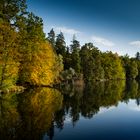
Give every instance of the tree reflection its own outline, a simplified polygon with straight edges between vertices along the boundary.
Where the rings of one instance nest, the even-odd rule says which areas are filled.
[[[100,107],[108,107],[114,105],[118,106],[117,105],[119,100],[120,101],[121,99],[124,91],[125,85],[125,81],[115,81],[111,82],[106,82],[92,83],[92,86],[91,84],[86,86],[85,88],[83,96],[83,100],[81,108],[82,112],[82,115],[86,117],[90,118],[99,111]]]
[[[1,94],[0,101],[0,137],[5,140],[9,140],[15,138],[16,133],[15,130],[19,126],[18,122],[20,122],[19,117],[19,113],[17,111],[17,99],[16,94],[3,94],[2,96]]]
[[[56,116],[57,124],[57,128],[58,126],[61,130],[64,126],[64,121],[66,120],[66,116],[69,115],[71,119],[73,126],[75,126],[76,122],[79,120],[80,116],[81,115],[85,117],[90,119],[91,118],[100,110],[100,107],[107,107],[107,108],[113,105],[117,106],[119,101],[121,101],[125,91],[125,81],[121,80],[122,81],[103,82],[94,82],[86,83],[85,87],[80,87],[80,89],[76,90],[75,87],[69,89],[69,94],[68,92],[68,88],[65,89],[67,90],[63,90],[63,97],[64,95],[63,105],[62,109],[58,112],[58,117]],[[57,119],[59,118],[59,122]]]
[[[135,80],[129,80],[131,81],[126,81],[126,85],[125,94],[123,98],[124,102],[128,103],[129,101],[129,99],[136,99],[137,105],[139,104],[139,100],[138,102],[140,95],[140,87],[139,83]]]
[[[40,139],[42,138],[44,133],[48,132],[49,137],[50,135],[50,140],[53,136],[53,125],[55,114],[55,112],[59,110],[61,108],[62,104],[63,97],[59,91],[53,89],[45,88],[39,88],[31,90],[30,90],[25,93],[17,95],[15,95],[17,100],[11,99],[10,98],[10,102],[6,103],[6,101],[1,101],[2,103],[1,107],[5,109],[1,109],[1,114],[5,114],[1,116],[1,120],[5,122],[2,123],[4,127],[1,127],[0,132],[5,136],[2,136],[2,138],[7,140],[8,139]],[[6,99],[9,98],[8,96]]]
[[[77,87],[70,85],[63,89],[61,94],[57,89],[47,88],[42,88],[30,89],[21,94],[4,94],[0,96],[0,134],[1,138],[5,140],[18,139],[39,139],[46,138],[52,140],[55,135],[55,129],[64,130],[66,122],[70,122],[74,128],[81,116],[82,116],[90,119],[99,112],[101,107],[109,108],[111,106],[117,106],[119,102],[127,102],[131,99],[136,99],[136,104],[140,106],[140,87],[138,82],[134,80],[130,81],[125,81],[122,80],[118,81],[94,82],[87,83],[84,87],[81,86]]]

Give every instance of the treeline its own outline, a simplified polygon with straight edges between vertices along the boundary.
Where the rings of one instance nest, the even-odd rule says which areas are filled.
[[[40,17],[36,16],[32,13],[28,12],[26,2],[25,0],[1,0],[0,3],[0,89],[6,88],[10,88],[17,84],[28,85],[26,84],[35,85],[51,85],[58,81],[59,74],[63,69],[62,58],[56,54],[51,45],[46,39],[45,34],[43,31],[43,21]]]
[[[61,34],[55,35],[55,33],[53,29],[48,33],[48,39],[49,41],[53,46],[56,53],[63,56],[64,70],[70,75],[67,70],[72,71],[73,68],[75,72],[71,72],[72,74],[75,73],[75,75],[80,76],[82,73],[85,81],[97,80],[103,80],[124,79],[140,79],[140,54],[138,51],[135,58],[129,58],[128,54],[124,56],[120,56],[116,53],[112,53],[111,51],[105,52],[101,52],[98,48],[93,45],[93,43],[86,43],[85,45],[81,46],[79,41],[76,38],[74,34],[73,39],[71,42],[71,45],[67,46],[65,40],[64,36],[62,32],[59,33]],[[67,76],[66,74],[65,77]]]
[[[85,81],[98,80],[121,79],[126,79],[124,78],[133,79],[140,78],[140,55],[138,52],[135,58],[129,58],[127,55],[119,57],[117,53],[107,52],[102,52],[96,47],[91,43],[86,43],[85,45],[81,46],[79,41],[74,36],[70,46],[67,46],[65,40],[63,33],[56,35],[53,29],[49,32],[47,37],[47,39],[43,30],[43,20],[39,17],[28,11],[27,10],[26,0],[1,0],[0,3],[0,88],[8,88],[13,86],[17,84],[24,85],[52,85],[57,83],[63,80],[68,80],[74,78],[84,78]]]

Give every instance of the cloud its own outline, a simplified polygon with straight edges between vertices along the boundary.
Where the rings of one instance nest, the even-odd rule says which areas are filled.
[[[139,40],[135,41],[129,42],[129,45],[133,46],[140,47],[140,41]]]
[[[72,119],[71,121],[71,118],[67,115],[64,120],[65,125],[66,123],[68,123],[66,124],[71,123]]]
[[[115,109],[115,106],[114,106],[107,108],[101,107],[98,113],[99,114],[105,113],[113,109]]]
[[[72,35],[82,33],[80,31],[73,29],[65,27],[54,27],[53,26],[54,30],[63,32],[63,33]]]
[[[139,112],[140,111],[140,107],[136,106],[138,107],[130,107],[129,109],[134,111],[138,111]]]
[[[98,45],[103,45],[104,46],[111,47],[115,45],[113,42],[101,37],[96,36],[92,36],[91,39],[92,41]]]

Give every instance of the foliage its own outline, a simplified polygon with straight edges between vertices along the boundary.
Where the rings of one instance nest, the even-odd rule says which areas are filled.
[[[61,57],[56,55],[51,45],[48,41],[45,40],[45,36],[43,30],[43,26],[42,19],[41,19],[33,14],[32,13],[28,15],[28,20],[26,29],[28,33],[27,35],[26,33],[26,40],[23,40],[22,44],[26,43],[26,46],[22,46],[20,49],[22,56],[21,61],[22,59],[21,67],[19,75],[20,75],[19,80],[22,83],[28,83],[32,85],[52,85],[59,75],[59,72],[63,69]]]
[[[43,134],[47,132],[49,134],[51,126],[52,128],[56,112],[57,111],[61,109],[63,101],[63,97],[59,91],[54,89],[46,88],[35,88],[37,89],[32,89],[28,90],[24,93],[18,94],[8,93],[10,94],[3,94],[0,99],[0,111],[1,109],[0,118],[0,132],[1,138],[6,140],[15,139],[41,139],[39,138],[43,137]],[[35,133],[32,136],[31,133]],[[15,131],[11,131],[11,130],[11,129]]]
[[[136,78],[138,74],[137,63],[135,61],[131,60],[128,67],[128,78],[136,79],[134,78]]]
[[[107,52],[103,54],[102,64],[103,66],[105,75],[105,79],[125,79],[125,74],[123,66],[121,60],[117,54],[113,54],[112,52]]]
[[[69,68],[69,69],[61,72],[61,80],[69,80],[73,78],[75,74],[75,70],[71,68]]]
[[[48,34],[48,38],[47,36],[48,41],[52,44],[53,48],[55,47],[55,33],[53,29],[52,28]]]
[[[79,51],[80,51],[80,45],[79,40],[78,42],[74,36],[73,39],[71,46],[70,44],[71,50],[71,67],[78,73],[80,73],[81,69],[81,64],[79,63],[81,63]]]
[[[0,88],[12,86],[16,84],[16,83],[25,84],[27,83],[31,85],[52,85],[57,83],[64,79],[68,79],[73,78],[72,72],[71,70],[75,71],[75,75],[83,75],[85,82],[93,81],[121,79],[140,79],[140,54],[138,51],[135,58],[130,58],[126,55],[120,57],[117,53],[107,52],[102,52],[96,47],[91,43],[87,43],[81,47],[79,42],[74,35],[72,42],[69,46],[66,46],[65,37],[61,31],[56,37],[53,28],[48,34],[47,40],[43,28],[43,20],[39,17],[27,11],[26,0],[1,0],[0,3]],[[65,71],[63,73],[63,66]],[[60,75],[61,71],[62,72],[61,77]]]
[[[57,35],[56,40],[55,49],[57,53],[57,54],[61,54],[64,58],[65,57],[66,49],[66,45],[64,36],[62,32],[59,32],[61,33]]]
[[[104,79],[104,71],[102,66],[101,65],[101,54],[99,50],[91,43],[87,43],[89,44],[85,44],[84,47],[83,45],[80,52],[81,62],[82,71],[84,76],[84,78],[86,81],[97,80]]]
[[[125,57],[122,57],[124,68],[125,68],[126,76],[127,79],[134,79],[138,76],[139,72],[138,67],[139,69],[138,65],[139,67],[138,63],[139,65],[139,60],[131,59],[130,60],[128,56],[123,56]]]
[[[46,42],[39,45],[39,49],[32,54],[32,58],[30,62],[29,60],[22,64],[22,74],[21,76],[22,82],[27,82],[31,84],[32,85],[52,85],[56,79],[59,75],[59,73],[63,67],[59,59],[62,59],[59,57],[57,57],[53,51],[53,49],[49,43]]]
[[[57,56],[52,46],[45,38],[45,34],[43,30],[43,22],[40,17],[36,16],[32,13],[26,12],[26,8],[27,8],[25,0],[16,1],[18,0],[8,1],[9,0],[3,1],[0,2],[0,8],[1,6],[0,13],[1,17],[0,24],[0,76],[0,84],[1,88],[3,87],[10,86],[14,85],[18,78],[18,83],[23,84],[28,83],[32,85],[51,85],[55,83],[53,82],[58,82],[58,77],[63,68],[63,61],[61,55]]]
[[[15,84],[18,77],[18,69],[19,63],[17,59],[18,53],[18,42],[17,37],[18,35],[14,30],[9,24],[4,22],[0,22],[0,88],[4,88],[12,86]]]
[[[27,6],[26,4],[26,0],[1,0],[0,3],[0,20],[2,20],[6,22],[9,22],[9,24],[12,20],[12,24],[16,23],[17,17],[21,17],[22,15],[26,13]]]

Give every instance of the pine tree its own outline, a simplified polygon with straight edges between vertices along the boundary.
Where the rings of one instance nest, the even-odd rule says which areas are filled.
[[[78,73],[80,73],[81,68],[79,51],[80,51],[80,45],[79,41],[77,41],[75,36],[73,36],[72,44],[70,45],[71,49],[71,59],[72,57],[71,67]]]
[[[140,53],[138,51],[136,54],[136,59],[139,60],[140,60]]]
[[[59,32],[61,33],[57,35],[55,47],[57,55],[58,54],[60,54],[64,57],[65,57],[66,51],[66,45],[64,36],[62,32]]]
[[[67,70],[72,67],[72,56],[70,52],[69,46],[67,46],[66,51],[66,56],[65,54],[66,58],[65,56],[64,66],[64,70]]]
[[[47,38],[54,48],[55,46],[55,33],[53,29],[52,28],[48,34],[48,37]]]
[[[0,19],[6,22],[8,22],[12,24],[15,24],[17,19],[18,18],[22,16],[27,13],[26,8],[27,10],[26,0],[1,0],[0,3]]]

